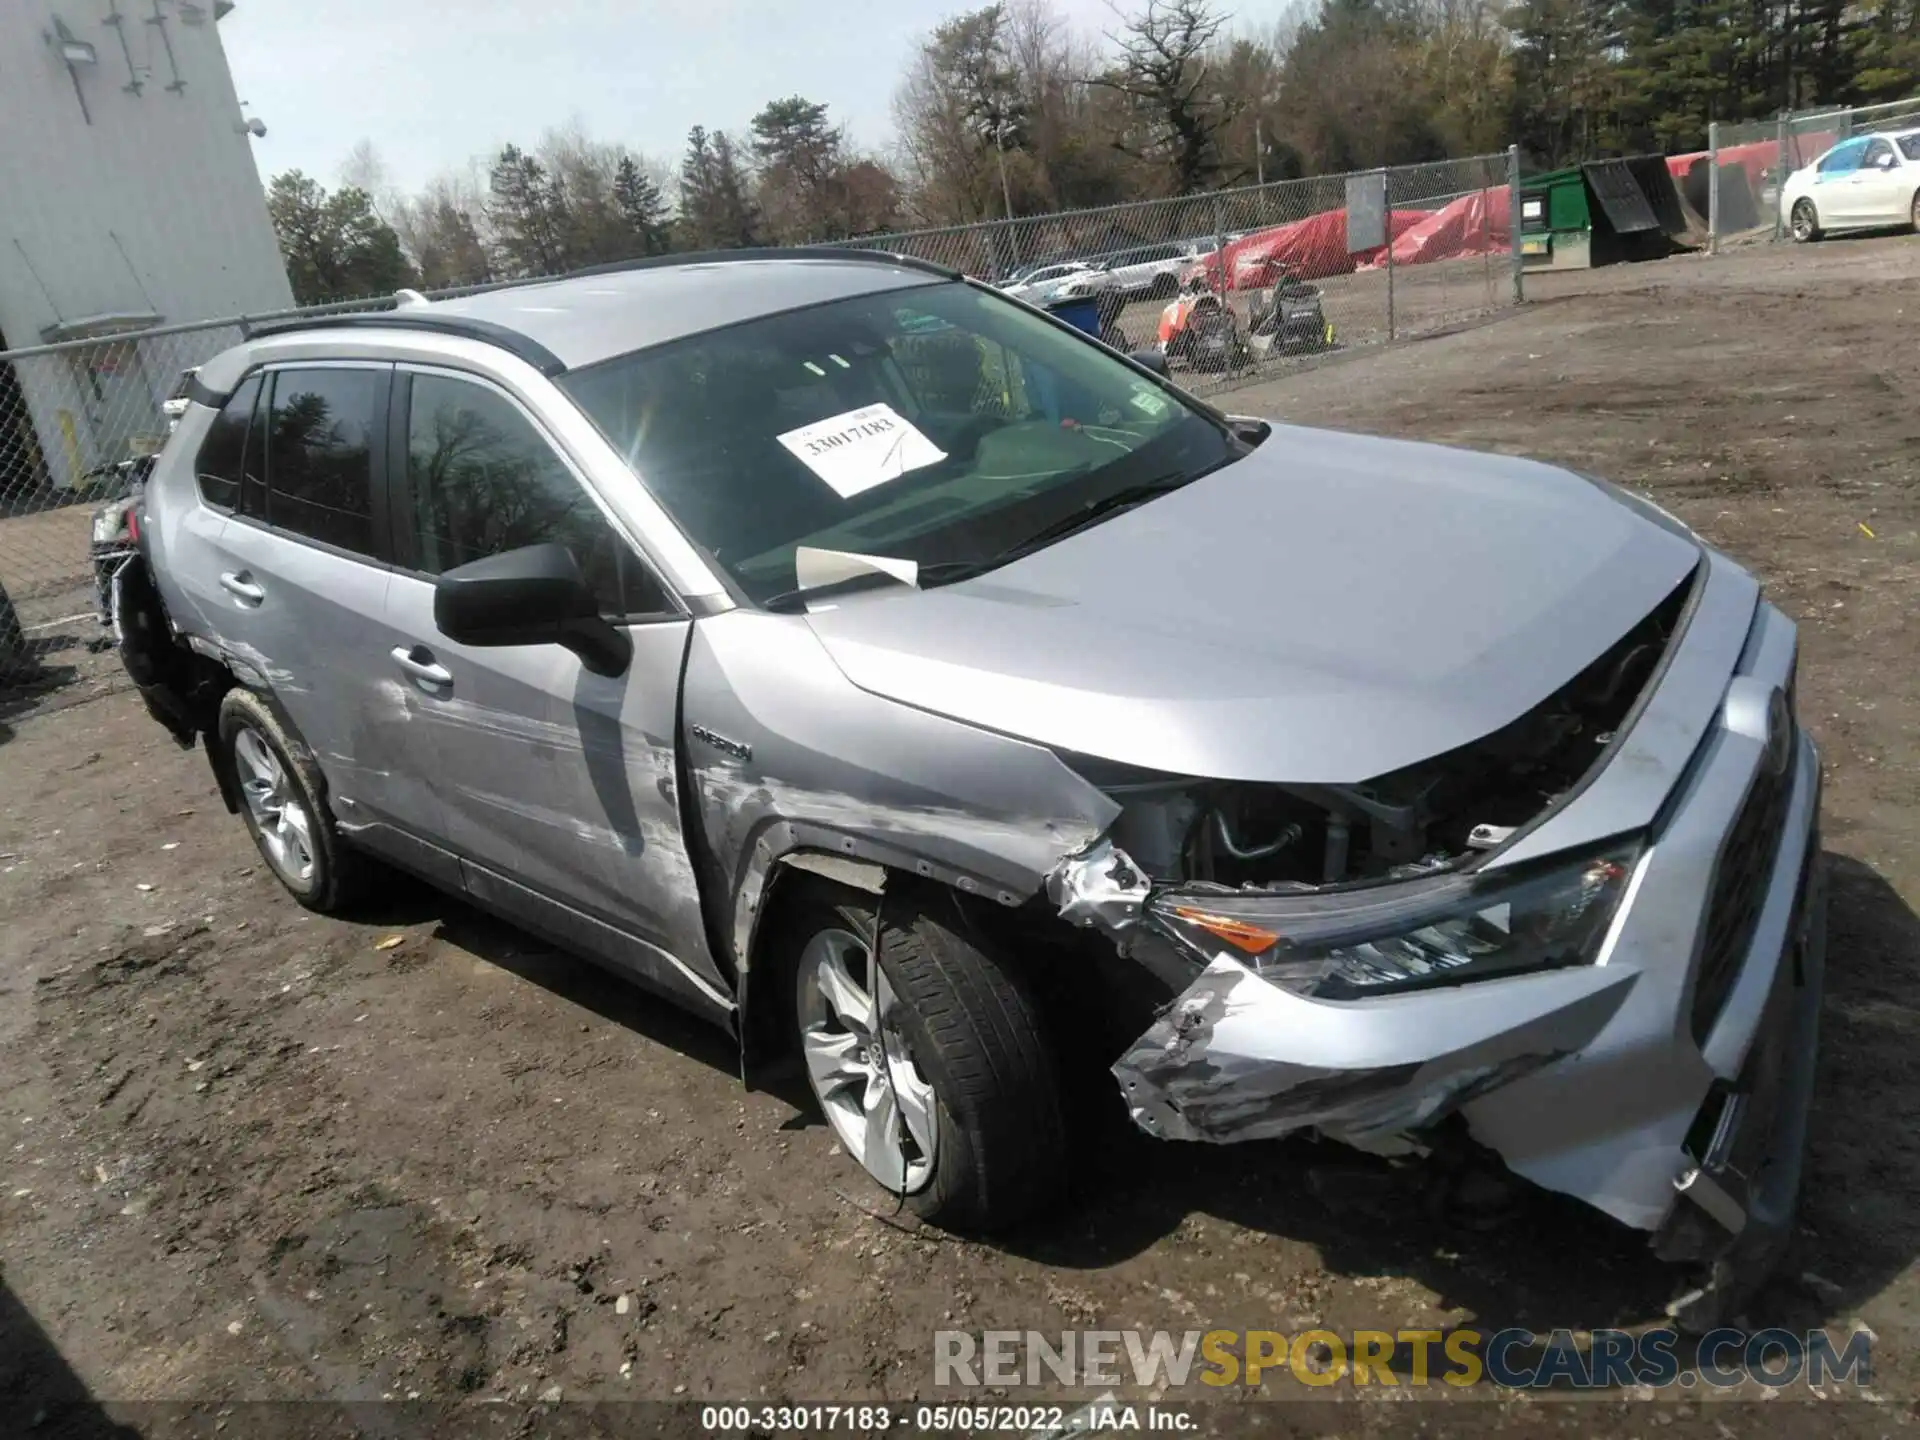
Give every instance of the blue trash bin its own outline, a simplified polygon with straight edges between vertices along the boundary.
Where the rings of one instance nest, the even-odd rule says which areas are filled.
[[[1101,298],[1097,295],[1054,299],[1043,307],[1051,314],[1097,339],[1102,335],[1099,313]]]

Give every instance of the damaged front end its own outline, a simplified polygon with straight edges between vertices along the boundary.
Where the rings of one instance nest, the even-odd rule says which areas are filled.
[[[1795,647],[1792,623],[1755,597],[1749,576],[1715,558],[1552,697],[1486,739],[1365,784],[1229,784],[1074,762],[1122,807],[1102,839],[1055,867],[1048,892],[1067,921],[1107,932],[1119,950],[1160,975],[1170,999],[1110,1065],[1137,1125],[1159,1137],[1227,1143],[1310,1131],[1379,1153],[1439,1148],[1459,1128],[1530,1182],[1577,1198],[1654,1238],[1657,1254],[1699,1269],[1701,1281],[1672,1312],[1690,1326],[1722,1313],[1766,1273],[1791,1226],[1810,1092],[1823,928],[1818,856],[1819,758],[1793,715]]]
[[[1174,985],[1178,998],[1114,1066],[1137,1123],[1156,1136],[1219,1141],[1264,1138],[1310,1127],[1374,1149],[1432,1122],[1470,1098],[1583,1046],[1607,1021],[1633,979],[1631,971],[1594,969],[1641,849],[1633,837],[1514,870],[1482,871],[1477,863],[1552,809],[1606,762],[1677,634],[1691,586],[1684,585],[1544,703],[1480,742],[1360,785],[1251,785],[1162,776],[1078,762],[1123,808],[1107,837],[1054,870],[1048,892],[1065,920],[1100,929]],[[1440,990],[1398,1022],[1392,1005],[1350,1005]]]
[[[1132,953],[1171,948],[1203,969],[1112,1067],[1137,1125],[1160,1138],[1227,1142],[1271,1138],[1309,1127],[1365,1149],[1391,1150],[1470,1099],[1583,1047],[1608,1022],[1635,981],[1632,968],[1593,966],[1632,873],[1635,848],[1625,844],[1564,864],[1487,877],[1442,872],[1394,883],[1284,892],[1146,886],[1127,856],[1104,845],[1060,869],[1057,896],[1067,917],[1091,916]]]

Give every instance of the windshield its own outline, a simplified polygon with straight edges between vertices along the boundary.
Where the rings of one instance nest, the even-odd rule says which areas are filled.
[[[981,288],[951,283],[874,294],[776,315],[623,356],[571,373],[559,382],[611,440],[682,529],[757,603],[797,587],[794,552],[801,545],[959,567],[994,562],[1012,548],[1125,491],[1193,478],[1239,453],[1227,429],[1101,347]]]

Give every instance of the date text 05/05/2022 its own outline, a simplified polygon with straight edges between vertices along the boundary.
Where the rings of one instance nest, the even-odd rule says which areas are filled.
[[[1104,1398],[1073,1408],[1060,1404],[909,1404],[719,1405],[703,1406],[700,1417],[702,1430],[717,1434],[845,1433],[851,1435],[877,1435],[892,1431],[971,1434],[992,1433],[1060,1435],[1113,1431],[1148,1431],[1189,1434],[1198,1428],[1198,1419],[1185,1407],[1137,1404]]]

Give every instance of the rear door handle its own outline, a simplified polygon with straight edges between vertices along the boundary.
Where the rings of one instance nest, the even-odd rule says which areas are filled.
[[[451,672],[433,660],[431,652],[423,646],[406,647],[397,645],[389,654],[402,671],[421,684],[436,687],[450,687],[454,681]]]
[[[265,590],[253,582],[249,571],[243,570],[238,572],[223,572],[218,579],[222,588],[246,605],[258,605],[265,599]]]

